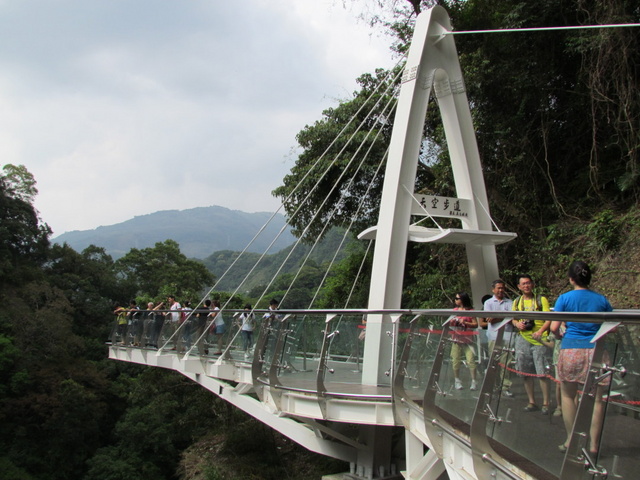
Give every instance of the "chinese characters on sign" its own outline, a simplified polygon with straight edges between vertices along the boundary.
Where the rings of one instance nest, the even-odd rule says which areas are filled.
[[[411,213],[413,215],[440,217],[444,217],[459,218],[463,220],[469,219],[471,212],[471,204],[470,200],[436,196],[422,195],[418,195],[413,203]]]
[[[401,83],[405,83],[414,79],[417,78],[418,70],[419,66],[414,66],[410,68],[405,68],[401,81]]]

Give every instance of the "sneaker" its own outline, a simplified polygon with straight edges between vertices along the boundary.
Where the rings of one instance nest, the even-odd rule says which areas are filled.
[[[553,416],[556,417],[561,417],[562,415],[562,410],[560,408],[556,408],[553,413]]]
[[[476,380],[472,380],[470,388],[470,390],[474,391],[477,390],[477,384]]]
[[[455,389],[458,390],[462,390],[463,388],[461,381],[459,379],[455,379]]]

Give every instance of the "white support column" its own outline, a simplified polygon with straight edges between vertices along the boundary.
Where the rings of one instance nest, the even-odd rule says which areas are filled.
[[[374,255],[369,301],[369,309],[395,309],[401,307],[401,296],[412,199],[403,186],[413,191],[423,127],[431,87],[423,88],[419,81],[418,70],[423,62],[424,50],[419,44],[426,44],[429,28],[433,35],[443,27],[431,24],[432,9],[418,17],[415,28],[414,43],[409,53],[405,76],[410,75],[401,88],[392,135],[380,208]],[[363,360],[363,384],[390,384],[390,379],[384,375],[391,355],[391,344],[382,336],[385,328],[390,322],[389,318],[374,315],[368,317]],[[410,78],[412,69],[416,69],[416,77]]]
[[[443,34],[451,30],[449,18],[443,7],[436,6],[418,16],[404,74],[394,123],[377,227],[369,301],[369,309],[401,309],[401,296],[410,221],[417,166],[428,103],[432,88],[434,88],[441,112],[451,159],[458,198],[468,201],[470,205],[469,217],[463,223],[462,230],[474,230],[484,234],[493,231],[475,135],[453,36]],[[385,315],[369,315],[363,360],[363,383],[370,385],[390,384],[390,378],[386,375],[392,356],[392,347],[385,334],[390,328],[391,319]],[[480,299],[498,273],[497,261],[493,239],[474,239],[467,241],[467,254],[469,265],[472,295],[478,308]]]
[[[425,453],[425,446],[421,441],[408,430],[405,433],[406,469],[403,476],[408,480],[437,480],[445,471],[445,467],[442,461],[433,450],[429,450]]]
[[[446,73],[439,71],[436,80],[435,91],[442,118],[451,160],[455,183],[458,197],[471,200],[475,214],[468,224],[463,224],[463,229],[471,229],[489,231],[493,229],[491,220],[481,164],[460,65],[452,36],[442,41],[448,41],[448,53],[450,57],[447,62]],[[467,244],[467,257],[470,276],[472,298],[474,299],[476,308],[481,308],[480,301],[493,280],[498,278],[497,258],[494,245]]]

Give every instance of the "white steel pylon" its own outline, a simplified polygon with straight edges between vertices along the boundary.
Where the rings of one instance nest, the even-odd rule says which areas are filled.
[[[515,238],[517,234],[493,231],[477,144],[467,97],[453,37],[446,34],[451,31],[450,19],[444,8],[437,6],[418,16],[402,82],[393,129],[377,225],[360,234],[359,238],[376,238],[368,309],[401,309],[402,282],[408,241],[450,243],[465,244],[467,253],[472,294],[476,308],[481,308],[480,300],[498,274],[495,245]],[[414,194],[417,166],[428,102],[433,89],[442,117],[454,175],[457,198],[449,198]],[[363,362],[363,384],[382,385],[390,383],[392,363],[392,344],[385,332],[392,331],[393,318],[387,315],[368,315]],[[410,225],[412,215],[459,218],[462,229],[436,229]]]

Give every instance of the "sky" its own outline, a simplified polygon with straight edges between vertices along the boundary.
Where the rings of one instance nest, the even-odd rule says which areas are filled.
[[[276,211],[280,203],[271,194],[296,161],[296,133],[321,118],[322,111],[353,95],[358,75],[394,64],[388,39],[358,19],[358,3],[335,0],[20,0],[0,0],[0,164],[25,165],[36,179],[39,193],[34,203],[44,221],[52,228],[54,237],[68,231],[92,229],[162,210],[177,210],[216,205],[247,212]]]

